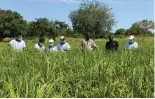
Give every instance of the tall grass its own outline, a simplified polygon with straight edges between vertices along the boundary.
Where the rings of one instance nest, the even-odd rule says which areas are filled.
[[[79,49],[80,39],[68,39],[68,41],[72,47],[72,51],[66,53],[60,52],[54,53],[50,53],[41,51],[37,51],[33,49],[33,45],[37,42],[32,40],[26,41],[27,48],[22,52],[18,52],[14,51],[8,47],[6,43],[0,43],[0,97],[7,98],[9,97],[14,98],[33,98],[38,97],[45,98],[60,97],[58,98],[65,97],[63,98],[74,97],[83,98],[87,97],[91,98],[92,97],[104,98],[108,97],[112,98],[119,97],[121,98],[128,97],[128,98],[135,97],[147,98],[146,97],[152,98],[154,94],[154,73],[153,58],[154,48],[153,39],[143,41],[139,39],[138,41],[139,45],[139,49],[132,51],[124,51],[123,49],[126,41],[125,39],[119,40],[120,47],[117,52],[112,52],[106,53],[104,48],[105,44],[105,40],[95,40],[98,46],[98,50],[90,52],[90,51],[84,53]]]

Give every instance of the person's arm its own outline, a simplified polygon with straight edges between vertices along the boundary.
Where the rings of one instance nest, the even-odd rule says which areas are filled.
[[[125,50],[129,49],[127,48],[128,44],[127,46],[128,42],[127,44],[126,42],[124,50]]]
[[[97,46],[93,40],[92,41],[92,47],[96,49],[97,47]]]
[[[108,42],[107,42],[105,47],[106,49],[107,51],[108,49]]]
[[[44,46],[42,46],[42,50],[45,50],[46,47]]]
[[[23,49],[25,49],[26,45],[24,41],[23,42]]]
[[[118,49],[119,45],[117,41],[116,42],[116,51]]]
[[[8,44],[8,46],[12,46],[13,44],[13,40],[11,40]]]
[[[35,49],[38,49],[36,47],[36,43],[34,46]]]
[[[56,47],[57,47],[57,50],[60,50],[59,45],[58,43]]]
[[[57,48],[56,46],[54,51],[57,52]]]
[[[138,49],[138,43],[135,43],[135,44],[134,48],[137,49]]]
[[[83,49],[84,47],[84,42],[83,39],[80,45],[80,48]]]
[[[67,42],[66,47],[67,52],[69,50],[71,50],[71,48],[69,44]]]
[[[97,47],[97,46],[93,40],[93,45],[96,49]]]
[[[38,44],[35,44],[34,47],[34,49],[39,49],[39,48]]]
[[[65,48],[61,49],[63,51],[70,51],[71,49],[70,45],[67,43],[65,44]]]
[[[49,51],[49,48],[47,47],[45,47],[45,51]]]
[[[138,43],[136,43],[137,47],[138,50]]]

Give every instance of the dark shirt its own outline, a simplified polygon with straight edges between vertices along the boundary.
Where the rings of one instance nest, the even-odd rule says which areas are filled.
[[[116,50],[117,50],[119,46],[117,41],[108,41],[106,44],[106,50],[113,50],[111,51]]]
[[[17,42],[21,42],[21,40],[15,39]]]

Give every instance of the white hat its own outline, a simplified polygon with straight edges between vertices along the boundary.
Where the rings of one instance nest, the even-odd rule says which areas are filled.
[[[48,43],[53,43],[55,41],[52,39],[48,41],[50,42]]]
[[[65,37],[64,36],[60,36],[60,39],[64,39]]]
[[[129,40],[135,39],[133,38],[135,37],[131,35],[130,37],[129,35]]]

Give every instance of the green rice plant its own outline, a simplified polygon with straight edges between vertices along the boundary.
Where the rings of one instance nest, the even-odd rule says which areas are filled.
[[[143,42],[140,37],[137,41],[139,45],[139,50],[124,50],[124,46],[127,40],[128,39],[118,39],[119,44],[120,46],[118,52],[105,52],[105,46],[106,40],[99,39],[95,40],[98,47],[98,49],[94,51],[90,51],[84,52],[80,50],[79,46],[82,40],[78,38],[70,38],[66,39],[73,49],[67,53],[61,52],[52,53],[43,51],[36,51],[33,47],[37,40],[26,40],[27,47],[22,52],[18,52],[13,50],[5,43],[0,42],[0,94],[0,98],[58,98],[70,98],[74,97],[79,98],[124,98],[153,98],[154,96],[154,60],[154,49],[153,38],[146,39]],[[56,43],[59,42],[57,38]],[[45,44],[48,45],[47,41]]]

